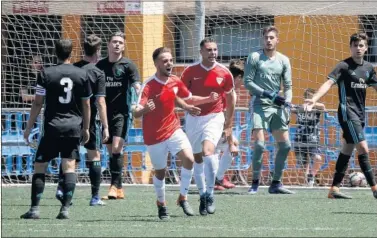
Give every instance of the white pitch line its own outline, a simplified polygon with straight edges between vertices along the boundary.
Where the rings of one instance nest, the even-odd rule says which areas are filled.
[[[331,187],[325,186],[317,186],[313,187],[301,186],[294,185],[292,186],[288,185],[284,185],[284,187],[292,189],[296,189],[301,190],[301,189],[308,190],[327,190]],[[121,186],[128,187],[140,187],[153,188],[154,184],[124,184]],[[11,187],[29,187],[32,185],[30,184],[2,184],[2,187],[6,188]],[[370,190],[370,188],[368,187],[341,187],[342,190]],[[178,184],[168,184],[164,186],[167,188],[178,188],[181,186]],[[91,185],[92,184],[82,183],[77,183],[76,186],[79,187],[90,187]],[[246,189],[250,187],[249,185],[237,185],[236,188]],[[51,187],[51,186],[55,187],[58,185],[54,183],[46,183],[45,186],[47,187]],[[190,188],[195,188],[196,190],[196,185],[191,183]],[[105,187],[110,186],[110,184],[102,184],[100,185]],[[258,186],[261,188],[267,188],[270,186],[261,185],[263,186]]]

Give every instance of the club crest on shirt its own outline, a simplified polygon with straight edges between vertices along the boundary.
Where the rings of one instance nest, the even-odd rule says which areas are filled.
[[[178,91],[178,87],[173,87],[173,91],[176,95]]]
[[[220,77],[217,77],[216,80],[219,85],[224,81],[224,79]]]
[[[365,80],[363,78],[359,78],[359,82],[363,84],[365,84]]]
[[[114,74],[115,78],[117,78],[121,77],[124,72],[124,71],[122,67],[116,67],[114,70]]]

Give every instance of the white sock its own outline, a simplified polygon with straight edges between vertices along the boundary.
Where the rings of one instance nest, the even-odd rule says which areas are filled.
[[[222,156],[219,162],[219,166],[216,177],[218,180],[222,180],[224,177],[225,172],[228,170],[232,163],[233,158],[230,153],[229,148],[225,148],[227,149],[224,151]]]
[[[210,155],[208,156],[204,156],[203,159],[205,165],[204,170],[204,171],[207,187],[206,186],[207,194],[212,195],[213,195],[214,191],[215,179],[218,166],[218,160],[216,156],[217,155]]]
[[[199,164],[195,162],[194,163],[194,176],[197,187],[199,191],[199,194],[202,195],[206,192],[205,185],[204,165],[204,163]]]
[[[164,203],[165,201],[165,179],[161,180],[160,181],[157,177],[153,176],[153,182],[156,194],[157,195],[157,199],[160,203]]]
[[[189,170],[183,167],[182,166],[181,173],[180,190],[180,194],[184,196],[187,196],[189,190],[189,186],[190,186],[193,173],[193,169]]]

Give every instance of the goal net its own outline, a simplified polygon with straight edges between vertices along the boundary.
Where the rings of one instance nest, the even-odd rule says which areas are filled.
[[[32,103],[37,74],[40,69],[57,63],[53,50],[54,41],[61,38],[70,38],[73,42],[72,62],[80,60],[83,54],[83,40],[86,35],[94,33],[103,38],[102,57],[107,55],[107,41],[111,32],[122,31],[126,36],[126,47],[124,55],[135,62],[144,81],[155,72],[152,56],[153,49],[164,45],[172,48],[175,62],[174,74],[180,75],[185,66],[198,60],[199,44],[202,36],[211,36],[217,41],[219,53],[218,61],[227,66],[231,59],[246,59],[249,53],[262,48],[262,29],[269,25],[275,25],[279,30],[279,39],[278,50],[289,57],[292,67],[293,93],[293,103],[298,104],[303,103],[303,93],[306,88],[318,89],[337,62],[349,56],[349,36],[356,32],[366,32],[370,38],[366,59],[376,65],[377,61],[377,3],[373,1],[209,1],[202,2],[189,0],[183,3],[179,1],[150,2],[137,0],[123,1],[62,0],[40,1],[2,1],[1,84],[2,114],[2,182],[7,183],[29,183],[33,169],[33,156],[35,150],[25,145],[22,136]],[[321,115],[320,132],[320,154],[323,159],[316,179],[319,186],[331,184],[337,156],[341,145],[342,136],[337,121],[336,109],[338,104],[337,87],[333,88],[322,100],[329,112]],[[238,92],[237,110],[234,127],[241,142],[241,155],[235,159],[227,173],[228,178],[238,184],[250,183],[252,174],[251,157],[254,144],[251,135],[248,107],[250,97],[248,91],[242,87]],[[124,165],[125,183],[150,183],[152,168],[148,155],[142,142],[140,127],[140,121],[135,121],[128,144],[125,148]],[[377,95],[368,89],[367,102],[368,110],[366,128],[367,138],[370,145],[370,159],[375,172],[377,164],[376,151],[377,121],[376,117]],[[305,185],[305,168],[300,166],[293,150],[289,155],[284,174],[284,185]],[[269,184],[274,170],[274,161],[276,150],[269,134],[266,138],[269,146],[263,158],[262,177],[263,184]],[[179,182],[180,162],[169,158],[168,182],[175,183]],[[88,169],[85,159],[86,153],[82,151],[82,161],[76,166],[80,182],[88,183]],[[60,159],[51,162],[48,172],[52,182],[56,181]],[[102,151],[103,180],[109,181],[108,163],[106,151]],[[290,137],[294,138],[297,127],[295,114],[291,114]],[[360,169],[356,157],[352,158],[347,174]],[[40,120],[34,131],[34,139],[39,137]],[[349,185],[346,178],[343,185]],[[183,113],[177,112],[182,119]]]

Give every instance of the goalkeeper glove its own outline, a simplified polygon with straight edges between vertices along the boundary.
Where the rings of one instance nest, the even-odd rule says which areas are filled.
[[[280,96],[277,92],[267,91],[269,90],[264,90],[262,94],[262,96],[268,98],[276,105],[280,107],[284,105],[285,107],[286,103],[286,99],[285,98]]]

